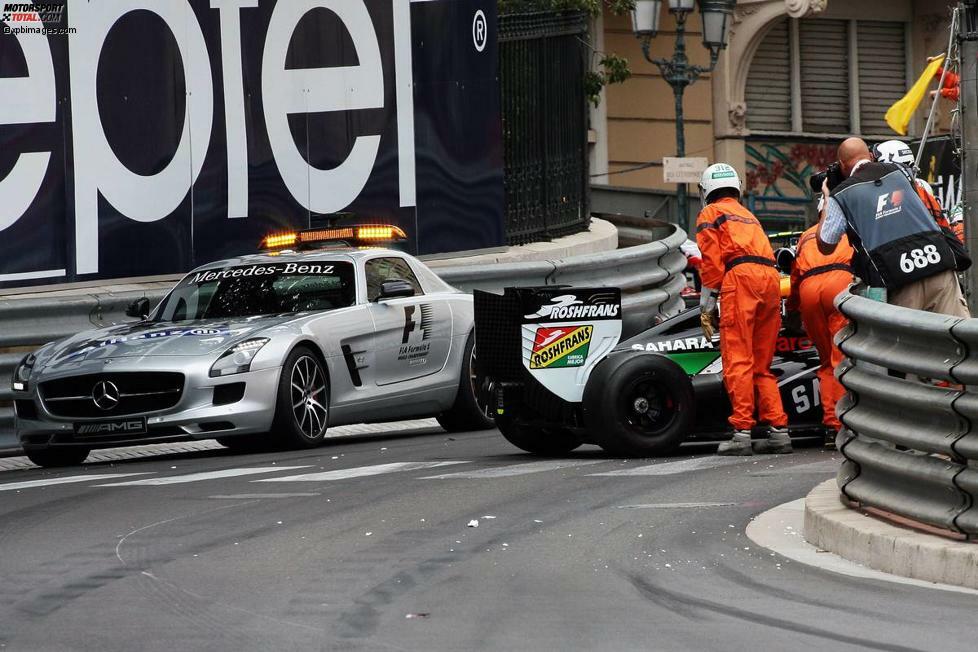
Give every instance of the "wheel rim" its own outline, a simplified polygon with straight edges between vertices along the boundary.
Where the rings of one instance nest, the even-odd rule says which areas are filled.
[[[480,391],[477,378],[477,367],[476,348],[473,346],[470,353],[469,364],[469,378],[471,390],[475,401],[481,413],[489,419],[493,419],[489,403],[485,401],[485,397],[491,395],[489,388],[485,391]]]
[[[310,356],[304,355],[296,360],[291,373],[291,401],[294,419],[302,435],[309,439],[317,439],[325,430],[328,419],[328,405],[325,376],[317,361]]]
[[[678,417],[677,403],[671,391],[652,376],[641,376],[630,383],[622,395],[622,413],[627,426],[644,436],[656,436],[666,430]]]

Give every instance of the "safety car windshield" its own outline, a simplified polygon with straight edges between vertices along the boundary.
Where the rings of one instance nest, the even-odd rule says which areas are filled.
[[[175,322],[214,319],[228,319],[275,314],[331,310],[353,305],[355,301],[355,275],[352,263],[339,261],[325,261],[309,263],[270,263],[240,266],[194,272],[185,277],[167,297],[154,318],[155,322]]]

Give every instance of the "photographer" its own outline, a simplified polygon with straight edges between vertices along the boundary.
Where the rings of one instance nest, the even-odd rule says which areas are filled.
[[[853,260],[854,272],[870,287],[886,289],[889,303],[909,308],[962,317],[970,317],[955,274],[956,261],[954,253],[903,170],[898,165],[874,162],[867,144],[859,138],[849,138],[839,146],[839,169],[844,180],[832,187],[828,178],[822,183],[822,192],[825,200],[818,229],[817,242],[819,251],[826,255],[833,254],[843,235],[847,233],[856,253]]]

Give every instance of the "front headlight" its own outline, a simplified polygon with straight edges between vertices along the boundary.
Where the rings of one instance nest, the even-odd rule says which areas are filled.
[[[36,360],[36,355],[32,353],[24,357],[15,369],[13,376],[12,389],[15,391],[26,391],[28,387],[28,383]]]
[[[270,338],[254,338],[240,343],[226,350],[212,367],[209,373],[210,377],[220,377],[249,371],[250,365],[258,351],[268,342]]]

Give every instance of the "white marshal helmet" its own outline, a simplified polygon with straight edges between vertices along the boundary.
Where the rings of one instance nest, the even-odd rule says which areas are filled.
[[[873,147],[873,152],[877,161],[887,163],[896,163],[908,166],[914,165],[915,161],[915,157],[909,145],[899,140],[890,140],[885,142],[878,144]]]
[[[706,168],[702,175],[701,180],[699,184],[701,199],[704,205],[707,203],[707,199],[714,191],[725,188],[730,188],[735,189],[739,194],[741,191],[741,181],[735,169],[730,165],[723,163],[716,163]]]

